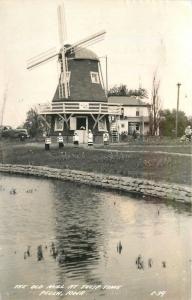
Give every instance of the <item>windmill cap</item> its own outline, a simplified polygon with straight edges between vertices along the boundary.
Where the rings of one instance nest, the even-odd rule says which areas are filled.
[[[67,53],[67,57],[70,57],[76,59],[86,59],[99,61],[99,59],[97,55],[91,50],[87,49],[83,47],[78,47],[74,52],[72,47],[72,51],[69,51],[69,53]],[[72,46],[70,44],[66,44],[65,47],[68,48]]]

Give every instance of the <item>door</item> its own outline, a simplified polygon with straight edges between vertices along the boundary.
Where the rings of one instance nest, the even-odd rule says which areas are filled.
[[[76,132],[78,133],[79,137],[79,143],[83,143],[84,144],[88,142],[88,118],[86,117],[78,116],[80,117],[76,117]]]
[[[132,135],[134,131],[139,131],[140,129],[140,123],[138,122],[128,122],[128,134],[131,135]]]

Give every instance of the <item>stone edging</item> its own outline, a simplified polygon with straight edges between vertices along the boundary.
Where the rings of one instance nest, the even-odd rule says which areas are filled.
[[[155,197],[161,199],[165,199],[188,203],[192,203],[192,191],[190,187],[181,185],[173,184],[168,184],[161,182],[157,182],[149,180],[143,179],[139,179],[128,177],[120,177],[109,175],[100,174],[89,172],[65,169],[59,169],[42,166],[22,165],[0,164],[0,172],[4,172],[13,174],[17,174],[38,176],[46,178],[52,178],[61,180],[65,181],[69,181],[83,183],[88,185],[111,189],[119,190],[131,193],[134,193],[150,197]]]

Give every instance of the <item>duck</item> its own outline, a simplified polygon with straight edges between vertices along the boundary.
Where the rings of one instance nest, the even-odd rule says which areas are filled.
[[[57,255],[58,255],[58,251],[56,249],[54,242],[52,242],[51,246],[51,250],[50,251],[52,256],[56,259]]]
[[[40,244],[37,248],[37,260],[40,261],[43,259],[43,252],[42,247]]]
[[[10,190],[10,194],[16,194],[16,190],[17,189],[13,188]]]
[[[134,262],[138,265],[140,262],[142,258],[141,254],[140,256],[139,254],[137,258],[136,257],[136,262]]]
[[[162,261],[162,267],[165,268],[166,268],[166,262],[164,261]]]
[[[142,259],[142,257],[143,256],[139,255],[136,260],[136,264],[138,269],[144,269],[144,263]]]
[[[64,250],[61,250],[61,251],[58,257],[58,261],[60,264],[64,263],[64,262],[66,258]]]
[[[151,268],[153,264],[153,261],[150,257],[148,260],[148,267]]]
[[[31,256],[30,251],[31,246],[29,245],[27,248],[27,254],[29,258]]]
[[[120,255],[121,254],[122,248],[123,248],[120,240],[119,243],[117,245],[117,251]]]

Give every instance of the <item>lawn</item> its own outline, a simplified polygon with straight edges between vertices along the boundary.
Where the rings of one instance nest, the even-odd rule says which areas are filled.
[[[192,181],[191,171],[192,163],[191,156],[180,156],[155,153],[152,146],[151,151],[146,153],[141,151],[146,147],[139,146],[139,152],[130,152],[110,151],[110,147],[107,152],[97,148],[92,150],[80,147],[75,149],[73,146],[67,146],[60,150],[55,146],[49,151],[44,150],[43,144],[7,144],[0,142],[0,161],[3,163],[22,164],[43,165],[58,168],[66,168],[87,171],[92,171],[105,174],[109,174],[119,176],[129,176],[139,178],[144,178],[158,181],[162,181],[183,184],[191,185]],[[129,148],[118,146],[119,150],[131,149]],[[183,150],[181,146],[174,150],[177,152],[181,149]],[[160,150],[157,146],[158,151]]]

